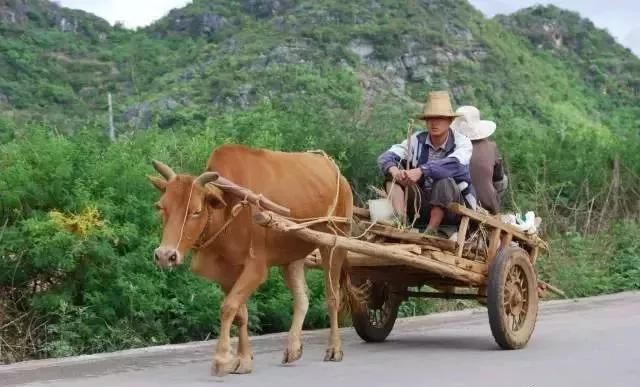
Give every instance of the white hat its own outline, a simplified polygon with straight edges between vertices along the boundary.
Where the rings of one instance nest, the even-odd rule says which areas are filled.
[[[496,128],[496,122],[485,120],[480,120],[480,112],[475,106],[462,106],[457,109],[456,113],[460,115],[452,122],[451,127],[453,130],[467,137],[471,140],[477,140],[486,138],[492,135]]]

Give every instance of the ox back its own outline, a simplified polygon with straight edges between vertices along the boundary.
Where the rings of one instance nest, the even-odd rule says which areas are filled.
[[[330,216],[351,218],[353,209],[353,198],[351,188],[347,180],[343,177],[335,164],[323,154],[308,152],[300,152],[292,153],[250,148],[242,145],[224,145],[215,149],[208,161],[207,170],[216,172],[235,183],[267,197],[273,201],[290,209],[292,218],[305,219]],[[249,248],[253,248],[254,253],[263,254],[269,266],[285,264],[293,260],[305,258],[316,247],[291,235],[277,232],[252,224],[252,210],[245,209],[230,225],[212,247],[228,261],[238,264],[249,256]],[[231,194],[225,194],[224,198],[228,205],[224,211],[229,211],[240,199]],[[326,225],[317,225],[311,228],[323,231],[330,231]],[[349,225],[342,225],[342,231],[348,234],[350,229]],[[334,212],[330,212],[335,204]]]

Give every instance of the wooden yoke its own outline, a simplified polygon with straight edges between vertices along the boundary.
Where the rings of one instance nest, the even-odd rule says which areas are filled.
[[[289,216],[291,212],[289,208],[280,205],[263,196],[262,194],[257,194],[247,188],[240,186],[225,178],[220,176],[212,184],[224,191],[232,194],[240,198],[245,199],[251,203],[258,206],[272,211],[280,215]]]

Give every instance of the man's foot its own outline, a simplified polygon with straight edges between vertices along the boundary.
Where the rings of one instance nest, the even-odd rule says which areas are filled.
[[[429,228],[427,227],[424,232],[424,234],[430,236],[438,237],[440,236],[438,230]]]

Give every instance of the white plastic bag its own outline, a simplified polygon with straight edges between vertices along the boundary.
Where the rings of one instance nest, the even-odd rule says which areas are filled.
[[[520,213],[514,214],[508,214],[502,215],[502,221],[506,223],[511,224],[521,231],[530,234],[535,234],[541,222],[541,217],[536,217],[534,211],[529,211],[525,213],[523,218]]]

